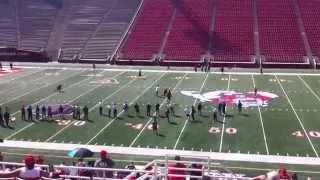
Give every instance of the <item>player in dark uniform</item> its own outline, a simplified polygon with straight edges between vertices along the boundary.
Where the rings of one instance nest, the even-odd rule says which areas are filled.
[[[21,108],[21,120],[26,121],[26,113],[24,104]]]
[[[62,119],[64,118],[63,113],[64,108],[63,107],[60,103],[58,110],[59,114]]]
[[[73,119],[76,119],[77,116],[76,115],[77,108],[74,104],[72,107],[72,115]]]
[[[40,119],[40,109],[38,104],[36,107],[35,114],[36,112],[36,120],[39,121]]]
[[[126,101],[123,105],[124,114],[125,113],[127,113],[129,108],[129,106],[127,102]]]
[[[170,109],[168,108],[166,108],[165,115],[167,119],[168,122],[170,122],[170,117],[169,119],[170,113]]]
[[[136,102],[134,106],[137,116],[138,115],[139,115],[140,112],[140,108],[138,104]]]
[[[148,103],[146,107],[147,111],[145,112],[147,112],[147,116],[150,117],[151,115],[151,104]]]
[[[113,109],[113,118],[117,118],[118,114],[117,108],[115,106]]]
[[[102,102],[99,102],[99,115],[102,116],[103,114],[103,109]]]
[[[13,64],[14,63],[10,62],[10,67],[11,71],[13,68]]]
[[[222,103],[222,113],[225,117],[226,113],[226,102],[224,100]]]
[[[160,111],[160,104],[158,102],[155,107],[156,115],[157,117],[159,115]]]
[[[222,102],[219,102],[218,106],[218,110],[220,117],[222,114]]]
[[[84,120],[87,121],[89,120],[89,116],[88,115],[89,111],[87,106],[85,105],[83,109],[84,115]]]
[[[33,121],[32,108],[30,104],[29,107],[27,109],[28,117],[28,121]]]
[[[10,115],[9,108],[7,107],[5,107],[5,112],[3,117],[5,121],[7,127],[11,127],[9,125],[10,118]]]
[[[218,121],[218,117],[217,112],[215,109],[213,112],[213,122],[217,122]]]
[[[220,70],[223,75],[224,72],[224,67],[220,67],[222,68]]]
[[[2,63],[0,61],[0,71],[2,71]]]
[[[141,69],[139,69],[138,76],[141,77],[142,75]]]
[[[191,115],[192,121],[195,121],[195,116],[196,110],[194,105],[192,105],[191,111]]]
[[[52,114],[52,110],[51,106],[48,106],[47,111],[48,116],[47,114],[48,118],[48,120],[52,120],[51,121],[53,120]]]
[[[171,97],[172,99],[172,94],[170,88],[167,93],[167,98],[170,103]]]
[[[152,125],[153,133],[154,131],[157,137],[159,135],[158,130],[158,123],[156,117],[157,116],[153,116],[153,120]]]
[[[242,104],[240,100],[239,99],[237,106],[239,114],[240,113],[242,112]]]
[[[76,119],[80,120],[81,114],[81,109],[79,105],[77,105],[76,108]]]
[[[59,84],[56,89],[57,92],[61,93],[62,91],[62,84]]]
[[[41,109],[41,113],[42,117],[41,116],[42,120],[44,120],[46,119],[46,108],[44,104]]]
[[[254,95],[257,96],[258,89],[256,88],[258,87],[254,87]]]
[[[203,103],[199,102],[197,107],[199,115],[202,116],[202,104]]]

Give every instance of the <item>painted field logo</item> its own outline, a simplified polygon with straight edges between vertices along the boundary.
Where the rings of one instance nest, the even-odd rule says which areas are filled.
[[[279,96],[275,94],[267,92],[259,91],[258,91],[256,96],[253,91],[251,92],[247,92],[227,91],[218,91],[206,92],[201,94],[197,91],[181,91],[182,94],[188,96],[198,99],[203,102],[211,102],[218,103],[224,101],[228,104],[237,104],[240,99],[241,103],[242,101],[243,107],[254,107],[258,106],[267,107],[272,99],[278,98]]]

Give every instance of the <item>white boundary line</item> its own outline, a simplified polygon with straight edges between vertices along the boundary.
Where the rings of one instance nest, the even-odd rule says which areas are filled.
[[[223,142],[224,133],[225,129],[226,115],[224,115],[222,127],[221,134],[220,143],[219,148],[219,152],[223,151],[222,150]],[[228,85],[227,86],[227,91],[231,90],[230,89],[230,86],[231,76],[229,73]]]
[[[259,104],[257,107],[258,107],[259,115],[262,129],[263,133],[264,141],[267,154],[268,156],[269,154],[269,150],[267,141],[265,131],[263,120]],[[252,74],[251,76],[253,83],[254,87],[256,87],[255,80],[254,81],[254,77]]]
[[[210,159],[217,160],[228,161],[251,162],[259,162],[277,164],[285,164],[308,165],[320,165],[319,158],[313,157],[304,157],[288,156],[266,155],[247,154],[235,153],[226,153],[210,152],[188,151],[183,150],[163,149],[143,148],[123,147],[113,146],[91,145],[68,144],[62,143],[48,143],[38,142],[18,141],[6,140],[2,143],[0,143],[0,147],[13,148],[31,149],[48,150],[68,151],[75,148],[87,148],[94,152],[99,152],[103,150],[107,149],[110,154],[122,154],[126,156],[132,155],[137,156],[147,156],[163,157],[169,155],[192,156],[197,156],[195,157],[204,156],[209,157]]]
[[[158,68],[160,69],[142,69],[142,71],[147,72],[158,72],[177,73],[200,74],[203,72],[197,72],[190,70],[166,70],[160,67]],[[262,74],[265,75],[276,75],[295,76],[299,75],[308,76],[320,76],[320,73],[300,73],[290,72],[286,73],[278,72],[266,72]],[[114,71],[122,71],[137,72],[139,71],[139,67],[127,66],[122,66],[127,68],[97,68],[97,70]],[[92,70],[92,67],[79,67],[67,66],[71,64],[64,64],[68,67],[56,66],[48,67],[48,65],[47,64],[45,68],[50,69],[57,69],[62,68],[60,69],[77,70]],[[225,72],[222,74],[233,75],[262,75],[258,72]],[[44,66],[22,66],[20,67],[29,68],[44,68]],[[221,72],[216,71],[208,72],[210,74],[220,74],[221,76]],[[120,66],[113,66],[116,67],[122,67]],[[109,66],[105,65],[105,67]],[[153,67],[150,68],[154,68],[154,65]]]
[[[151,88],[156,83],[166,74],[167,74],[166,72],[162,74],[159,78],[152,82],[152,83],[149,87],[145,88],[145,90],[138,96],[129,103],[132,104],[136,101]],[[118,118],[114,118],[109,122],[101,129],[100,130],[99,132],[86,143],[88,145],[89,144],[95,139],[107,128]],[[123,109],[118,115],[118,116],[122,114],[124,111]]]
[[[129,147],[132,147],[138,139],[149,124],[152,120],[152,117],[150,117],[146,124],[144,126],[140,131],[138,134],[130,144]],[[183,80],[184,80],[188,73],[185,73],[185,74],[182,79],[179,80],[177,84],[176,82],[175,88],[174,86],[173,92],[175,92],[176,88],[180,85]],[[164,104],[166,101],[166,99],[164,99],[160,106],[160,110],[161,108]],[[155,113],[152,114],[155,115]]]
[[[298,77],[310,91],[318,100],[319,102],[320,100],[320,98],[308,84],[300,75],[297,75]]]
[[[131,80],[112,93],[102,100],[103,103],[105,101],[117,93],[121,90],[126,87],[130,84],[136,80],[134,79],[132,80]],[[44,142],[48,142],[54,138],[68,128],[73,124],[71,123],[68,124],[68,125],[62,128],[57,132],[45,140]],[[96,105],[95,105],[89,109],[89,113],[90,112],[96,108],[99,104],[100,103],[96,103]],[[111,78],[115,78],[123,74],[124,72],[118,74]],[[99,87],[103,86],[101,85],[102,86],[97,86]],[[80,116],[83,117],[83,115]]]
[[[31,123],[15,132],[5,138],[5,139],[9,139],[15,136],[23,131],[28,128],[34,125],[36,123],[32,122],[34,123]],[[72,84],[65,89],[68,89],[81,83],[85,81],[93,78],[94,77],[89,77],[87,78],[86,78],[73,84]],[[51,97],[57,94],[57,92],[55,92],[50,95],[44,98],[43,98],[36,102],[31,105],[39,104],[38,103],[50,98]],[[19,110],[12,114],[13,115],[15,115],[19,113],[21,111]],[[68,77],[64,79],[64,80],[70,77],[71,77],[73,76],[68,76]],[[99,74],[104,72],[106,71],[100,71],[102,72],[98,73]],[[78,73],[79,74],[80,74],[85,71],[80,71],[82,72]],[[71,103],[73,101],[72,99]]]
[[[277,81],[286,97],[296,117],[300,124],[300,125],[302,128],[311,146],[317,158],[318,157],[319,159],[319,156],[309,136],[300,118],[295,110],[291,101],[285,90],[277,76],[276,74],[275,77],[277,80]]]
[[[184,124],[181,130],[177,139],[173,148],[174,149],[176,149],[179,143],[180,139],[181,138],[184,131],[189,120],[187,119],[186,119]],[[200,88],[199,92],[201,93],[207,81],[208,76],[209,78],[209,73],[206,73],[206,76]],[[198,99],[195,99],[193,105],[194,105],[196,104]]]

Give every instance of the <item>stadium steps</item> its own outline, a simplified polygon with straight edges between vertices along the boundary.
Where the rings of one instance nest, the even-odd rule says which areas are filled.
[[[0,1],[0,47],[17,47],[18,45],[18,41],[17,36],[18,38],[17,31],[16,13],[16,9],[14,3],[11,2],[13,1]]]
[[[59,10],[51,4],[44,1],[32,0],[27,1],[18,1],[18,11],[20,27],[20,48],[25,50],[38,51],[43,48],[47,47],[50,34],[52,31],[53,24],[56,16]]]
[[[130,22],[131,18],[136,11],[138,6],[140,2],[139,0],[122,0],[117,2],[112,9],[109,15],[103,21],[93,37],[89,40],[83,52],[83,59],[104,59],[108,56],[111,56],[120,42],[120,40]]]
[[[305,0],[298,0],[298,4],[299,4],[302,22],[303,23],[306,35],[305,36],[307,37],[312,55],[312,56],[316,57],[315,60],[316,61],[318,65],[319,64],[318,60],[320,56],[320,40],[319,42],[320,36],[319,21],[320,17],[320,13],[319,9],[320,9],[319,1],[315,0],[303,1]]]

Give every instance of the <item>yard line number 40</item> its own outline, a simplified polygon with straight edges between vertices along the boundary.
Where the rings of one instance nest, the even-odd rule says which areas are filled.
[[[316,138],[320,138],[320,132],[318,131],[310,131],[308,132],[307,132],[310,137]],[[298,137],[306,137],[306,134],[302,131],[299,130],[297,131],[292,132],[292,135]]]

